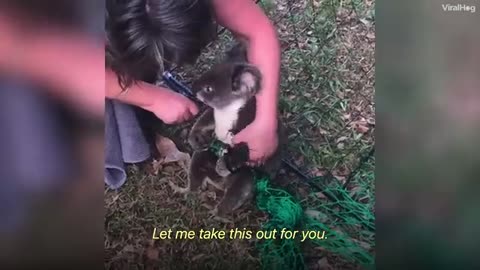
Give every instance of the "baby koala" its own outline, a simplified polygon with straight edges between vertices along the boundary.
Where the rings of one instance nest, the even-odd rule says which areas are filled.
[[[245,165],[249,158],[249,149],[246,143],[232,145],[232,137],[250,124],[255,119],[256,111],[256,95],[260,89],[261,83],[261,73],[257,68],[247,62],[245,45],[239,43],[228,52],[226,59],[205,73],[193,83],[192,91],[197,98],[209,107],[197,120],[189,133],[189,143],[194,150],[189,170],[189,190],[193,191],[208,183],[223,191],[225,195],[213,211],[219,216],[223,216],[237,209],[253,198],[255,189],[254,174],[251,168]],[[279,146],[276,152],[259,169],[269,175],[272,180],[281,166],[282,141],[284,141],[283,128],[279,122],[278,128]],[[219,157],[208,148],[216,138],[228,146],[224,154]]]

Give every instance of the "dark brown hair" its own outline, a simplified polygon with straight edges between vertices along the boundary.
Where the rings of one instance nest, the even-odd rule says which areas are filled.
[[[157,81],[159,73],[173,64],[178,65],[194,62],[202,50],[212,38],[215,32],[213,20],[213,14],[209,0],[106,0],[106,36],[107,40],[106,51],[106,65],[118,75],[120,84],[124,90],[137,80],[152,82]]]

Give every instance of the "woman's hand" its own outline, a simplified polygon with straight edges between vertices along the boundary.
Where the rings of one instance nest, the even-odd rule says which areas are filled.
[[[248,58],[250,63],[258,67],[262,74],[262,88],[257,96],[257,104],[256,119],[248,126],[233,138],[234,143],[245,142],[248,144],[250,151],[250,159],[251,163],[258,165],[262,163],[274,153],[278,145],[277,130],[277,107],[280,85],[280,45],[274,25],[265,14],[260,7],[256,5],[254,1],[242,0],[232,0],[228,1],[214,0],[213,3],[216,13],[218,23],[225,27],[243,39],[248,40]]]
[[[233,143],[237,144],[241,142],[245,142],[249,146],[250,160],[249,165],[253,166],[257,166],[263,164],[276,150],[278,146],[277,125],[277,118],[265,119],[265,120],[257,117],[253,122],[240,132],[233,138]]]
[[[181,123],[187,121],[191,119],[198,114],[199,110],[196,104],[187,98],[179,94],[168,89],[156,87],[157,86],[145,84],[143,87],[149,87],[157,89],[152,89],[152,95],[151,97],[152,103],[142,107],[145,109],[152,112],[160,119],[167,124],[176,124]]]
[[[180,123],[192,119],[199,111],[199,110],[196,104],[187,98],[169,89],[144,82],[139,81],[133,84],[126,90],[123,92],[118,83],[118,79],[114,72],[109,69],[106,69],[106,89],[105,94],[107,98],[113,99],[132,105],[140,107],[153,113],[160,119],[167,124],[171,124]]]

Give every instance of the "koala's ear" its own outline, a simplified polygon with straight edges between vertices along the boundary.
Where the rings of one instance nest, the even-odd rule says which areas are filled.
[[[255,66],[246,64],[235,65],[232,77],[232,90],[236,92],[248,94],[253,94],[253,95],[257,93],[261,87],[261,74],[259,70]]]

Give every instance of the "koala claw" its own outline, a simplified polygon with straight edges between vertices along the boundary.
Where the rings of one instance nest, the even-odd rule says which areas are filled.
[[[225,165],[228,162],[229,165],[231,170],[235,171],[243,166],[245,164],[242,161],[237,158],[230,156],[228,156],[224,159],[229,159],[224,161]]]
[[[177,185],[170,181],[168,181],[169,186],[171,187],[174,192],[174,193],[185,194],[189,192],[190,192],[190,191],[189,187],[183,188]]]

